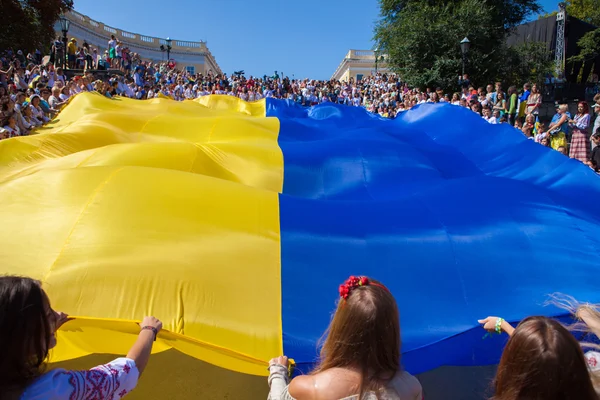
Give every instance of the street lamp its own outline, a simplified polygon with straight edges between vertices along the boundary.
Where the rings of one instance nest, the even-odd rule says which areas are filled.
[[[378,63],[379,55],[378,57],[379,47],[376,47],[374,51],[375,59],[375,71],[377,75],[378,69]]]
[[[67,36],[70,26],[70,22],[63,13],[60,16],[60,22],[61,28],[63,35],[63,40],[64,46],[61,64],[64,68],[67,55],[68,36]]]
[[[469,40],[466,36],[460,43],[460,45],[462,53],[462,73],[464,76],[465,72],[465,67],[467,55],[468,52],[470,47],[470,42]]]
[[[168,37],[166,40],[166,44],[167,44],[166,48],[167,54],[167,62],[171,61],[170,60],[170,52],[172,49],[172,40]]]

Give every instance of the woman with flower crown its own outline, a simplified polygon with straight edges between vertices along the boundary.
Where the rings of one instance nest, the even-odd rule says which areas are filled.
[[[299,376],[288,382],[288,357],[282,356],[272,359],[269,364],[270,374],[268,380],[270,387],[269,400],[305,400],[328,399],[359,400],[422,400],[422,389],[418,380],[401,368],[399,313],[395,299],[385,286],[375,280],[365,277],[351,277],[339,287],[340,298],[336,311],[327,332],[327,336],[321,351],[319,364],[309,375]]]

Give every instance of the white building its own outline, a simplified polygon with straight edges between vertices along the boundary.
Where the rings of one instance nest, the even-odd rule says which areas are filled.
[[[349,81],[351,77],[355,80],[360,80],[363,76],[367,76],[375,74],[376,70],[380,72],[388,72],[387,64],[385,62],[386,56],[378,53],[378,59],[376,63],[375,52],[372,50],[349,50],[348,52],[334,73],[331,79],[342,81]]]
[[[85,41],[93,47],[98,48],[100,55],[108,48],[108,42],[113,35],[133,52],[138,53],[142,59],[157,62],[166,60],[167,52],[161,50],[161,46],[167,47],[166,39],[159,38],[133,33],[105,25],[75,11],[65,14],[70,23],[68,37],[77,39],[79,46]],[[216,74],[221,73],[221,69],[203,41],[196,42],[176,40],[172,40],[171,46],[170,57],[174,59],[180,69],[184,68],[193,73],[206,73],[211,71]],[[55,29],[57,36],[62,37],[60,22],[56,22]]]

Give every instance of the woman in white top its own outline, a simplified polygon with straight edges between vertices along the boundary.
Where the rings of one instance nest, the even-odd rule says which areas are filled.
[[[64,88],[60,89],[60,96],[59,94],[60,101],[65,102],[70,98],[70,93],[69,88],[66,87],[62,87]]]
[[[28,278],[12,276],[2,276],[0,280],[0,353],[0,398],[4,400],[81,400],[85,399],[108,400],[119,400],[136,387],[139,376],[147,365],[156,335],[162,327],[162,322],[152,317],[144,318],[138,339],[125,358],[119,358],[107,364],[95,367],[87,371],[70,371],[58,369],[43,373],[49,351],[56,345],[55,331],[68,320],[67,316],[52,309],[48,298],[38,281]]]
[[[52,89],[52,95],[50,96],[48,101],[51,108],[55,110],[59,110],[66,102],[61,100],[60,96],[61,92],[61,88],[56,87]]]
[[[270,361],[269,370],[270,400],[294,400],[339,399],[366,400],[377,399],[400,400],[422,400],[422,389],[418,380],[408,373],[402,370],[400,363],[400,336],[399,315],[395,299],[385,286],[374,280],[364,277],[351,277],[339,287],[340,297],[336,312],[329,327],[327,336],[321,351],[319,364],[311,374],[297,377],[288,383],[288,357],[281,356]]]
[[[249,101],[249,97],[248,90],[246,87],[244,87],[239,95],[240,99],[244,101]]]
[[[17,121],[15,113],[13,112],[10,116],[6,118],[4,129],[8,132],[8,136],[9,138],[14,137],[21,136],[21,132],[18,126],[17,125]]]
[[[531,93],[526,101],[527,105],[526,106],[526,114],[532,114],[537,116],[539,113],[539,109],[542,103],[542,96],[538,88],[537,84],[533,84]]]
[[[34,117],[33,118],[32,110],[29,106],[28,104],[22,108],[23,116],[24,120],[30,125],[32,129],[36,127],[44,125],[43,124],[43,122],[38,120]]]
[[[451,104],[454,105],[460,105],[460,95],[458,92],[454,92],[451,99]]]
[[[19,131],[20,135],[28,135],[32,127],[25,119],[21,112],[20,107],[16,107],[16,103],[11,100],[7,100],[9,101],[2,106],[2,114],[6,117],[13,116],[16,121],[16,125]]]
[[[40,105],[41,99],[39,95],[36,94],[30,97],[30,104],[29,106],[31,109],[33,117],[45,123],[50,121],[50,118],[47,117],[42,110]]]

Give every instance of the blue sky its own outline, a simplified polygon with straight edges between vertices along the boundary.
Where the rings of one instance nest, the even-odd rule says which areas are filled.
[[[283,71],[286,75],[301,78],[329,79],[349,49],[372,49],[373,27],[379,12],[377,0],[257,0],[250,2],[246,0],[101,0],[75,0],[75,9],[91,18],[120,29],[152,36],[192,41],[206,40],[209,48],[223,70],[228,73],[243,69],[247,74],[256,75],[272,74],[274,70]],[[557,1],[540,0],[541,4],[549,11],[557,9]]]

